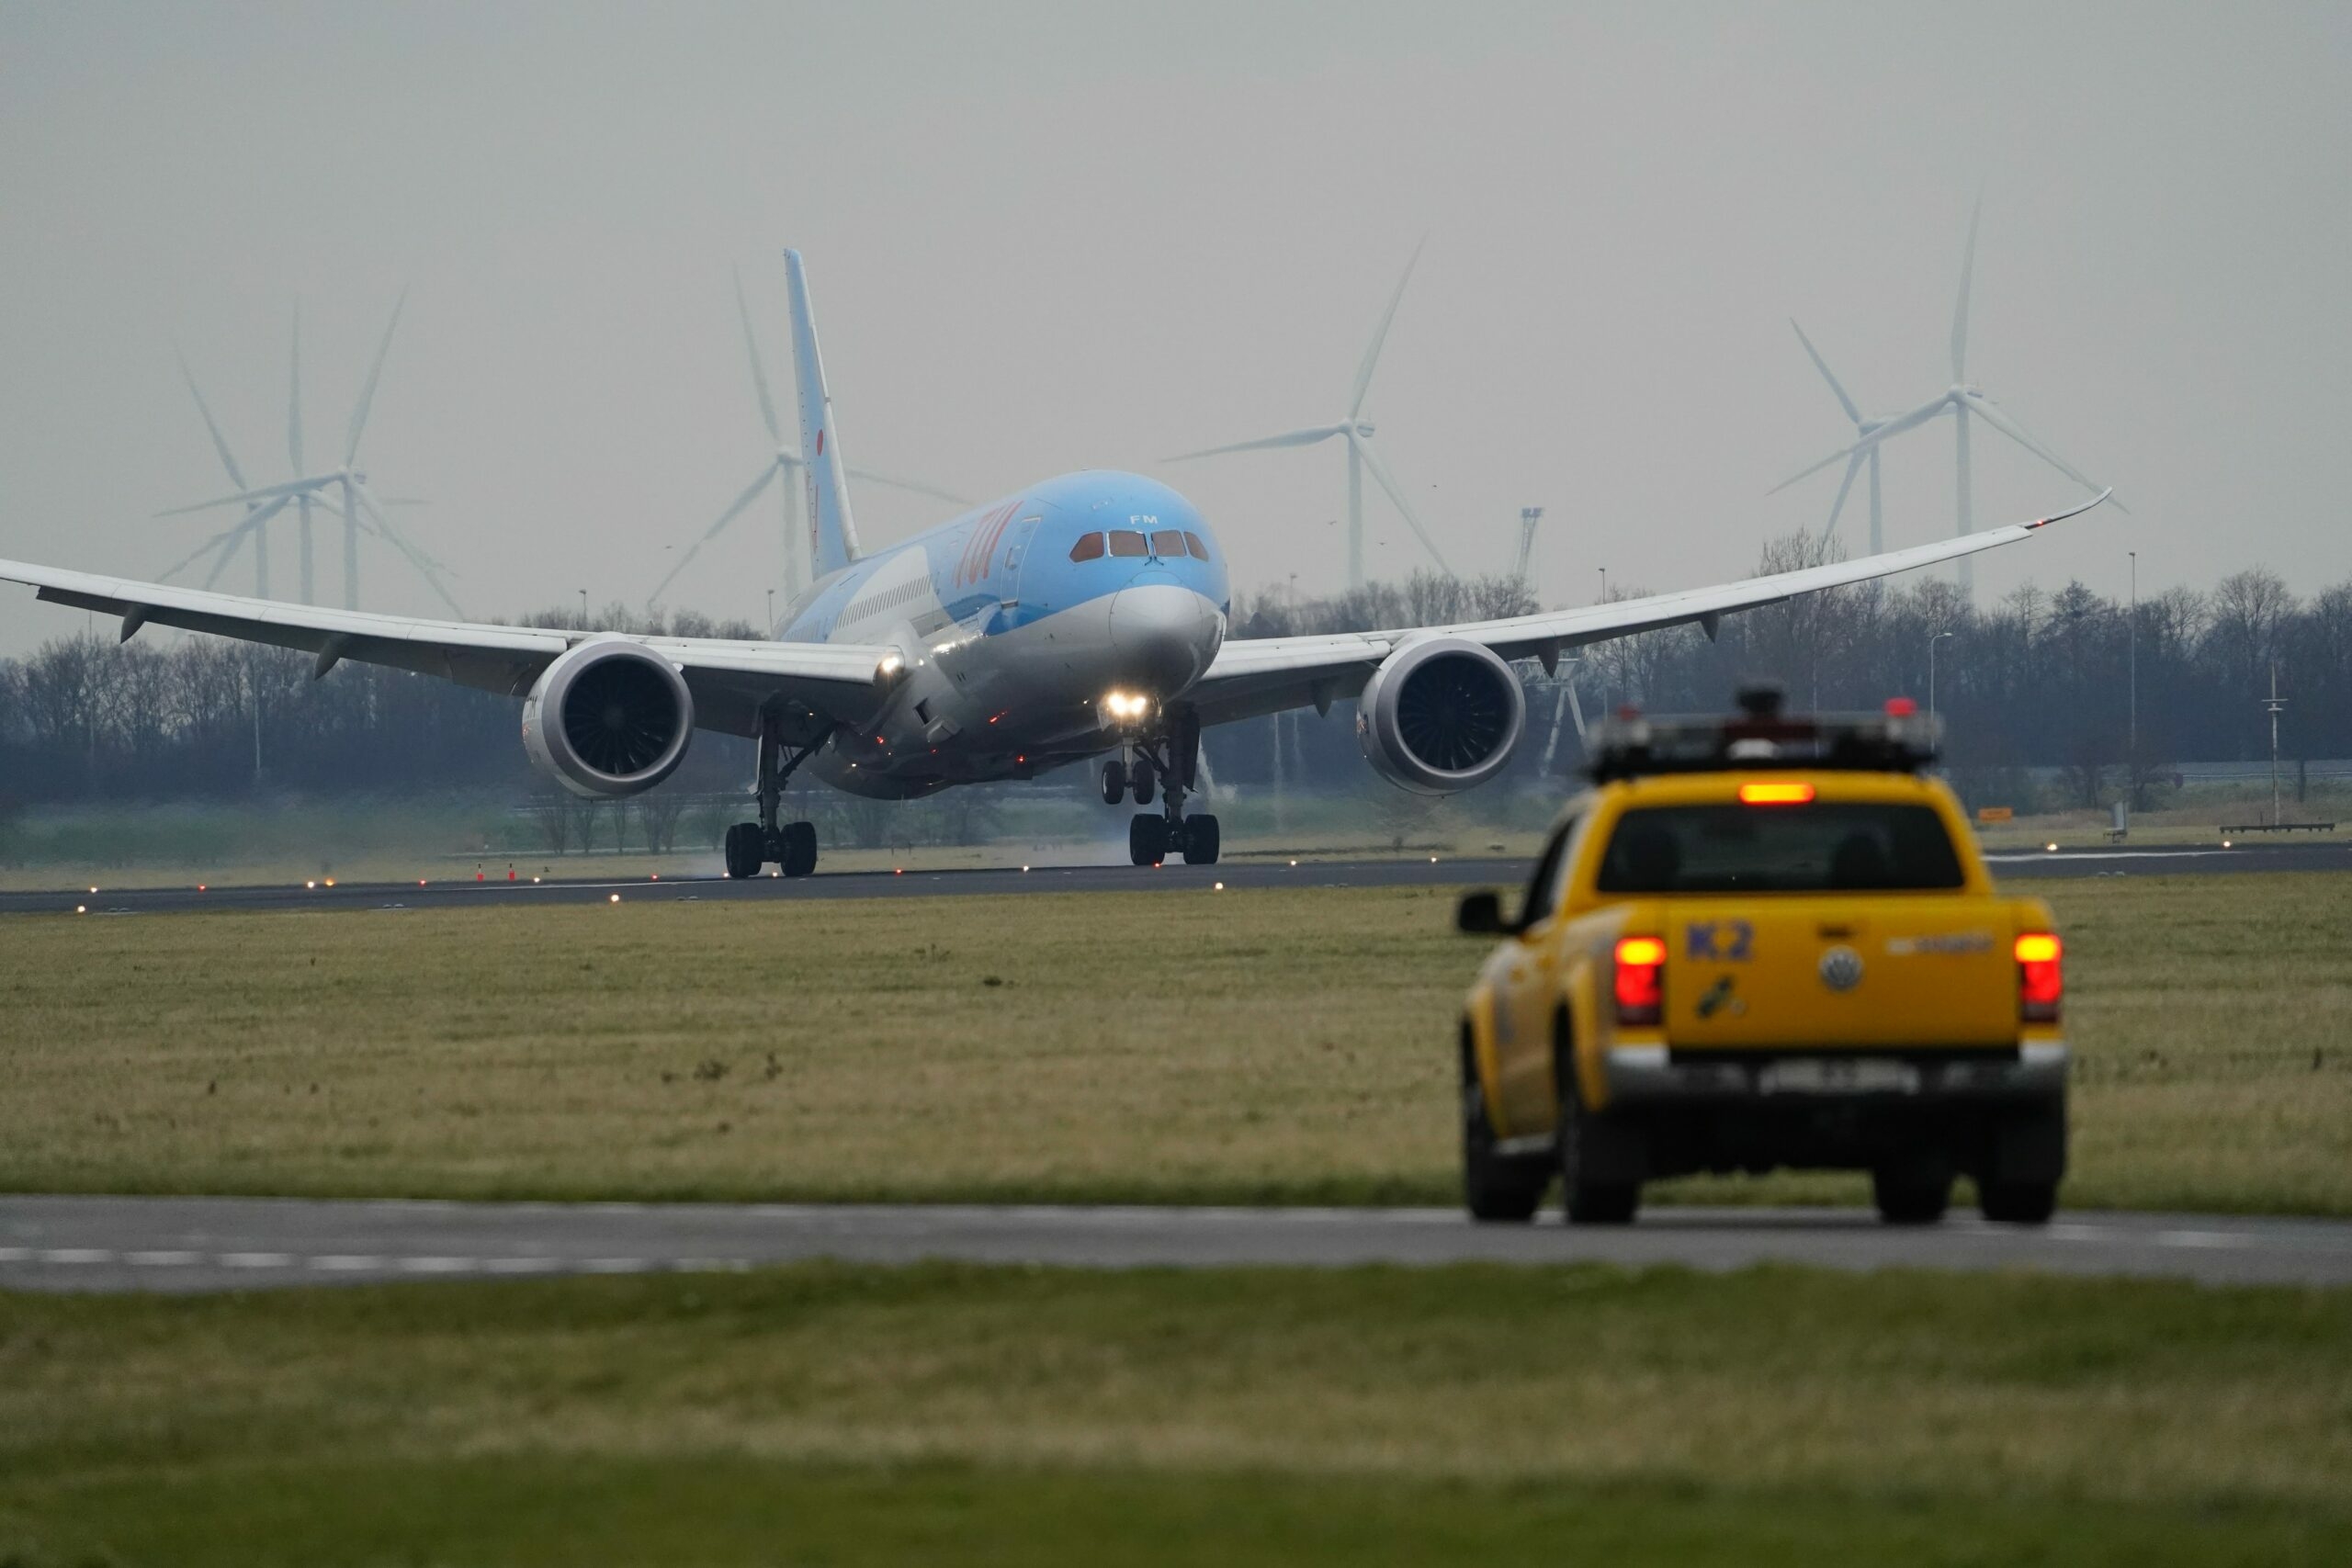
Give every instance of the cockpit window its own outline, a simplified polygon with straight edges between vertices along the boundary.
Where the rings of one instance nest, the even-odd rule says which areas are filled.
[[[1109,552],[1113,557],[1125,558],[1145,557],[1151,553],[1145,535],[1139,531],[1114,530],[1107,534]]]
[[[1177,530],[1163,530],[1153,533],[1150,537],[1151,550],[1154,555],[1164,559],[1181,558],[1186,554],[1183,534]]]
[[[1209,555],[1206,546],[1198,535],[1190,531],[1185,531],[1182,536],[1183,541],[1189,554],[1194,558],[1205,561],[1209,559]]]
[[[1071,561],[1083,561],[1102,558],[1104,553],[1104,537],[1101,532],[1084,534],[1076,541],[1069,554]]]

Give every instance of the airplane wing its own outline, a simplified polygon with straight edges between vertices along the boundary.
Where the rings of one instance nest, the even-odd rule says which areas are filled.
[[[556,656],[594,635],[582,630],[425,620],[262,600],[0,559],[0,581],[33,585],[40,599],[119,616],[125,640],[144,625],[166,626],[314,653],[320,676],[343,659],[401,668],[506,694],[523,695]],[[854,717],[870,711],[878,694],[877,672],[898,650],[888,647],[629,636],[677,665],[694,696],[697,728],[749,735],[757,705],[777,693],[824,717]]]
[[[1437,636],[1457,637],[1483,644],[1506,660],[1536,657],[1551,665],[1563,650],[1670,626],[1699,623],[1712,635],[1721,615],[1771,604],[1804,593],[1870,581],[2024,540],[2047,525],[2084,513],[2108,498],[2102,494],[2065,512],[1916,547],[1719,585],[1496,620],[1384,631],[1227,641],[1191,694],[1204,724],[1216,724],[1308,705],[1326,709],[1333,700],[1352,699],[1387,654],[1408,640]]]

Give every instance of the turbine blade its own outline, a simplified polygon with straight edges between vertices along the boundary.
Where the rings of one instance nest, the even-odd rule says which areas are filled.
[[[2062,457],[2052,449],[2025,430],[2008,412],[1982,393],[1971,392],[1963,395],[1967,406],[1994,428],[2088,490],[2100,490],[2100,486]],[[2115,503],[2119,511],[2129,512],[2119,500]]]
[[[295,306],[292,325],[288,408],[288,452],[294,472],[300,475],[305,468],[300,412],[301,402],[300,381],[300,318],[299,297]]]
[[[1777,494],[1815,473],[1841,460],[1848,460],[1875,446],[1877,437],[1865,438],[1848,447],[1839,450],[1801,470],[1766,491],[1766,495]]]
[[[1346,425],[1327,425],[1297,430],[1279,434],[1191,452],[1162,459],[1167,462],[1178,462],[1238,452],[1310,446],[1338,435],[1348,434],[1351,427]]]
[[[1386,335],[1427,239],[1426,233],[1415,249],[1364,355],[1354,382],[1349,412],[1351,422],[1359,414],[1366,398]]]
[[[695,547],[716,538],[721,533],[775,481],[782,465],[772,461],[763,468],[760,475],[697,539]]]
[[[1351,443],[1360,454],[1366,467],[1385,491],[1409,526],[1442,570],[1453,576],[1453,570],[1420,522],[1399,485],[1370,443],[1351,434]]]
[[[958,505],[968,506],[973,504],[967,498],[921,482],[895,478],[850,466],[844,471],[852,478],[919,494]]]
[[[1863,421],[1856,404],[1838,381],[1796,321],[1792,316],[1791,323],[1806,352],[1826,382],[1849,419],[1858,425]]]
[[[734,272],[734,286],[753,381],[763,421],[773,442],[781,448],[785,439],[756,342],[756,337],[741,278],[740,266]]]
[[[361,439],[372,405],[384,363],[404,306],[407,290],[404,287],[397,300],[388,326],[364,385],[350,423],[344,460],[346,466],[356,462]]]
[[[1955,384],[1963,381],[1967,328],[1973,265],[1981,208],[1981,192],[1972,212],[1951,336],[1951,357],[1952,378]]]
[[[1873,452],[1858,452],[1849,459],[1827,522],[1821,536],[1824,545],[1834,537],[1838,522],[1853,483],[1865,460],[1873,456]]]
[[[322,488],[336,481],[338,475],[303,477],[274,485],[255,488],[232,494],[157,513],[157,516],[171,516],[236,504],[254,504]]]
[[[238,548],[249,538],[254,541],[256,548],[260,548],[259,531],[266,522],[290,503],[291,497],[284,497],[256,510],[229,532],[220,554],[204,585],[209,590],[235,555]]]
[[[175,344],[175,353],[185,378],[218,453],[232,481],[242,490],[246,483],[240,468],[195,380],[184,355]]]
[[[439,565],[426,557],[391,527],[388,518],[364,485],[353,482],[348,490],[376,525],[377,531],[401,553],[458,619],[465,619],[465,613],[442,583]]]
[[[158,582],[168,582],[206,553],[221,546],[245,525],[239,524],[212,536],[157,577]]]

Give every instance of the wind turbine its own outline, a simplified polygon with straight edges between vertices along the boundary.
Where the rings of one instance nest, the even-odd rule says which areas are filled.
[[[1774,493],[1842,460],[1848,465],[1829,525],[1833,528],[1861,457],[1871,458],[1873,513],[1872,547],[1879,548],[1877,450],[1888,440],[1950,412],[1955,421],[1956,491],[1956,536],[1973,532],[1970,420],[1976,417],[2088,490],[2102,488],[2030,434],[1965,376],[1965,358],[1973,262],[1981,209],[1981,197],[1972,213],[1951,338],[1951,384],[1937,397],[1907,412],[1879,420],[1864,420],[1800,329],[1797,333],[1857,427],[1858,438],[1852,445],[1804,468],[1766,493]],[[1973,562],[1964,557],[1958,565],[1962,592],[1973,592]]]
[[[796,603],[803,587],[802,568],[808,557],[807,532],[801,522],[804,487],[798,477],[808,466],[785,437],[761,356],[739,269],[733,280],[752,379],[763,420],[775,448],[755,479],[686,550],[647,598],[651,606],[705,546],[714,541],[772,484],[782,480],[781,507],[786,604]],[[851,466],[844,470],[853,478],[905,491],[959,505],[969,505],[966,498],[925,484],[894,478]]]
[[[240,487],[238,492],[157,513],[168,517],[243,503],[249,509],[243,521],[222,536],[213,577],[248,536],[254,545],[260,579],[266,584],[266,523],[290,505],[301,506],[305,596],[310,594],[309,509],[323,503],[323,491],[337,489],[345,525],[345,607],[358,608],[357,539],[364,528],[394,546],[453,614],[462,620],[464,613],[443,583],[447,570],[404,537],[391,524],[386,508],[368,486],[366,472],[357,467],[358,452],[382,369],[405,302],[405,289],[396,304],[349,423],[343,459],[335,469],[304,475],[300,407],[299,315],[291,381],[296,396],[289,412],[288,445],[298,477],[279,484],[248,488],[199,393],[197,399],[232,481]]]
[[[1452,570],[1418,517],[1402,489],[1373,445],[1374,424],[1362,415],[1384,342],[1426,240],[1418,245],[1376,329],[1357,372],[1346,417],[1337,422],[1180,455],[1164,461],[1178,462],[1238,452],[1313,446],[1336,437],[1344,439],[1348,456],[1348,585],[1351,590],[1363,585],[1363,472],[1368,468],[1440,569],[1451,575]]]

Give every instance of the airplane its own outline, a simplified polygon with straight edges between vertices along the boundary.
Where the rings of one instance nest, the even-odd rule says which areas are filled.
[[[1563,651],[1647,630],[1696,622],[1712,639],[1725,615],[2014,544],[2098,503],[1895,552],[1723,584],[1497,620],[1346,634],[1229,639],[1229,562],[1209,522],[1174,489],[1136,473],[1088,470],[1045,480],[881,550],[860,549],[800,254],[785,252],[815,579],[763,641],[682,637],[438,621],[254,599],[0,559],[0,579],[36,587],[38,599],[119,616],[123,641],[151,623],[307,651],[321,679],[345,659],[405,669],[522,698],[522,744],[539,769],[581,795],[624,798],[655,787],[678,767],[697,728],[756,739],[756,817],[725,833],[726,874],[809,875],[819,856],[813,823],[779,821],[783,787],[804,766],[829,784],[865,797],[914,798],[958,784],[1028,777],[1110,752],[1099,776],[1104,803],[1136,802],[1128,842],[1133,864],[1216,863],[1222,843],[1216,816],[1184,811],[1197,784],[1200,733],[1215,724],[1354,698],[1360,749],[1376,773],[1409,791],[1440,795],[1476,786],[1502,771],[1527,728],[1516,660],[1533,658],[1553,672]]]

